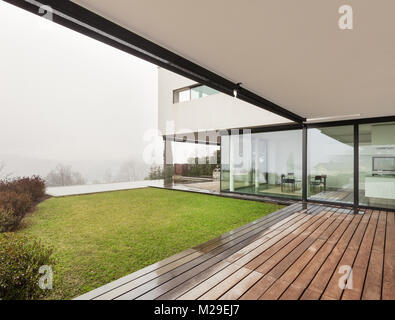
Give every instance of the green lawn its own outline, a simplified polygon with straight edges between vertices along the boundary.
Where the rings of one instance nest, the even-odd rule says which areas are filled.
[[[52,299],[70,299],[179,252],[199,244],[281,208],[282,206],[270,204],[175,191],[148,188],[142,189],[49,199],[39,204],[36,211],[24,220],[25,227],[19,232],[38,236],[45,243],[54,247],[57,264],[55,269]]]

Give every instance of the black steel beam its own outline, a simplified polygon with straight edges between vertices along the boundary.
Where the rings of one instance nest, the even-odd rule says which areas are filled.
[[[303,126],[302,124],[292,123],[288,123],[290,124],[280,124],[270,125],[249,127],[239,128],[226,129],[220,130],[220,134],[223,135],[229,135],[234,131],[238,131],[241,133],[245,130],[249,130],[250,134],[269,132],[289,131],[290,130],[300,130],[304,127]]]
[[[43,6],[49,6],[53,11],[52,21],[102,42],[176,73],[189,78],[197,82],[211,87],[223,93],[233,96],[235,88],[238,90],[237,98],[296,122],[303,123],[306,119],[250,91],[240,87],[238,84],[228,80],[150,41],[70,1],[66,0],[3,0],[40,16],[39,9]]]
[[[356,214],[359,210],[358,211],[359,205],[359,126],[358,124],[354,124],[354,210]]]
[[[302,200],[303,202],[307,202],[308,194],[307,190],[308,186],[308,171],[307,173],[308,168],[307,163],[308,165],[308,158],[307,160],[308,154],[308,130],[306,126],[303,127],[302,136],[302,187]]]
[[[289,123],[269,125],[238,128],[232,130],[237,130],[242,131],[243,129],[247,129],[251,130],[251,133],[268,132],[282,131],[302,129],[304,125],[309,129],[313,128],[332,127],[359,124],[383,123],[388,122],[395,122],[395,116],[388,116],[384,117],[379,117],[365,118],[349,120],[332,121],[326,122],[306,123],[302,124],[294,123]],[[232,129],[225,129],[227,130],[223,130],[223,135],[230,134]]]
[[[391,122],[395,122],[395,114],[394,116],[376,117],[366,118],[362,118],[345,120],[341,120],[324,122],[310,123],[306,123],[307,128],[316,128],[336,126],[342,126],[358,124],[365,124],[378,123]]]

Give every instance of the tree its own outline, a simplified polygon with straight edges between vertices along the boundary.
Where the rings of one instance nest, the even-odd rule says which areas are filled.
[[[117,181],[122,182],[126,182],[139,181],[144,180],[148,172],[148,166],[143,163],[134,160],[130,160],[128,161],[123,163],[120,168],[117,178]]]
[[[118,178],[120,181],[124,181],[131,182],[136,180],[136,166],[135,162],[131,160],[131,161],[124,162],[121,166],[119,171]]]
[[[72,185],[84,185],[86,182],[84,178],[81,173],[77,172],[72,172]]]
[[[48,186],[62,186],[79,185],[84,184],[86,183],[81,173],[73,171],[72,170],[71,166],[67,166],[62,164],[58,164],[55,169],[51,170],[47,176],[46,178],[46,182]]]
[[[161,166],[151,166],[149,173],[149,175],[144,179],[147,180],[155,180],[164,179],[164,171],[163,171]]]
[[[103,181],[105,183],[110,183],[114,182],[113,179],[112,173],[111,169],[107,169],[104,174]]]
[[[13,173],[6,173],[5,171],[5,167],[6,167],[5,163],[1,162],[0,163],[0,179],[4,179],[5,180],[9,178],[12,174]]]

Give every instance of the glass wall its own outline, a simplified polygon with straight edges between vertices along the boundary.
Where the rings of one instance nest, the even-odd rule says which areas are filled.
[[[188,142],[166,141],[166,169],[162,176],[165,180],[165,186],[170,188],[175,186],[183,189],[187,189],[191,191],[201,191],[220,192],[220,163],[221,153],[219,145]],[[160,168],[153,167],[153,175],[157,176],[156,171],[161,175]]]
[[[221,180],[220,189],[224,191],[230,191],[230,180],[229,176],[230,172],[229,158],[230,148],[230,140],[229,136],[222,136],[221,139],[221,174],[220,176]]]
[[[204,85],[199,85],[201,86],[198,86],[191,88],[191,100],[202,98],[208,96],[219,93],[218,91],[209,87]]]
[[[328,127],[308,129],[308,173],[307,182],[309,199],[334,202],[353,203],[354,199],[353,187],[354,185],[354,167],[353,163],[354,159],[354,126],[349,126]]]
[[[360,204],[376,207],[384,208],[395,209],[395,122],[393,123],[383,123],[359,125],[359,152],[360,156],[359,163],[359,184]]]
[[[359,173],[354,170],[354,125],[308,128],[307,159],[307,195],[309,200],[354,204],[354,175],[359,174],[359,205],[381,208],[395,209],[395,122],[385,122],[359,125]],[[226,191],[256,195],[302,199],[302,130],[283,131],[222,136],[221,157],[221,190]]]
[[[222,136],[222,155],[221,176],[222,180],[221,187],[222,191],[227,191],[250,194],[264,195],[278,197],[296,198],[300,199],[302,195],[302,130],[283,131]]]
[[[173,91],[173,103],[179,103],[183,102],[202,98],[219,93],[220,92],[216,90],[209,87],[205,85],[195,85],[195,86],[178,89]]]

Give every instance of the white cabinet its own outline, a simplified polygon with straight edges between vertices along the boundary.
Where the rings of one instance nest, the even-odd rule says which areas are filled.
[[[365,182],[365,196],[367,197],[387,199],[395,199],[395,177],[387,177],[381,176],[383,177],[366,177]]]

